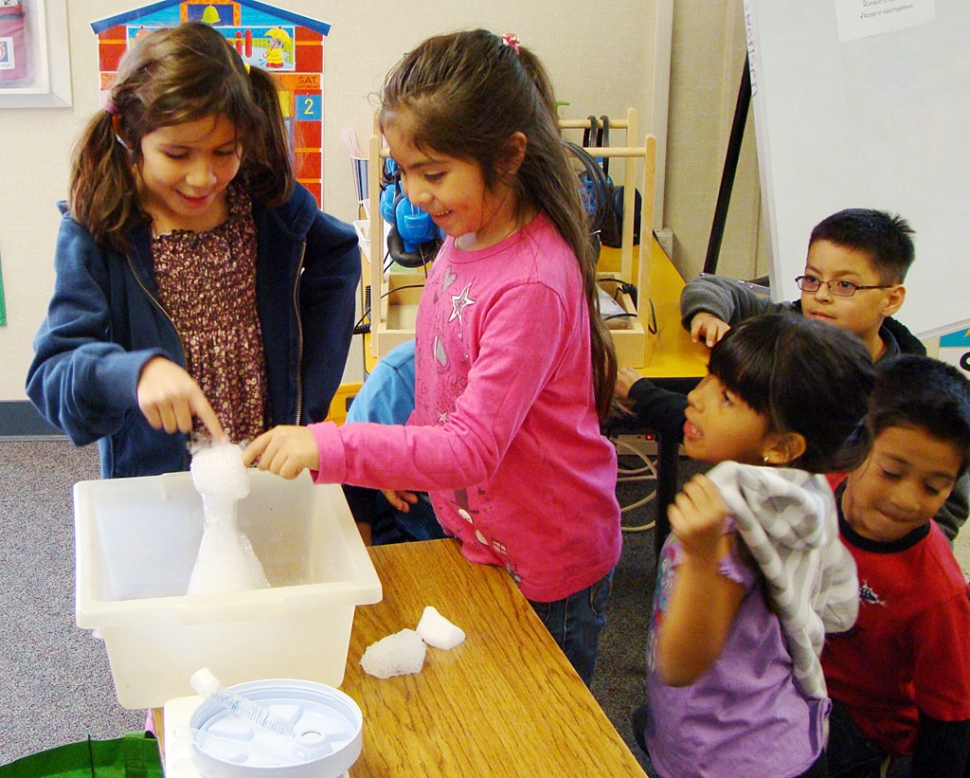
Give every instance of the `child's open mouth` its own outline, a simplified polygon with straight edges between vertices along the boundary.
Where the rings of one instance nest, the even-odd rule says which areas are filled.
[[[698,440],[702,438],[702,433],[700,429],[689,420],[685,422],[683,429],[685,440]]]

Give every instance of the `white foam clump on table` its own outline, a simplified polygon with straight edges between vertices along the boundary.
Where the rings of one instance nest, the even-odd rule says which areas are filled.
[[[466,637],[464,631],[446,619],[432,606],[426,606],[416,631],[427,644],[439,649],[450,650],[464,641]]]
[[[405,629],[384,638],[368,646],[360,660],[360,665],[368,674],[382,679],[386,679],[396,675],[413,674],[420,672],[423,667],[427,645],[444,650],[450,650],[465,640],[465,632],[444,618],[433,606],[427,606],[418,625],[417,630]]]
[[[426,652],[426,645],[415,630],[405,629],[388,636],[368,646],[361,658],[360,663],[365,672],[378,678],[385,679],[398,675],[419,673],[423,666]]]

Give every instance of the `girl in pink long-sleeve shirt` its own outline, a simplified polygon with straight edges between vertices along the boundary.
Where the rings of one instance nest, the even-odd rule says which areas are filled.
[[[516,38],[479,30],[431,38],[409,53],[387,77],[382,96],[381,125],[410,201],[430,214],[446,238],[427,279],[416,322],[416,408],[407,425],[331,424],[276,428],[254,440],[244,458],[286,478],[310,468],[317,482],[428,491],[442,527],[461,541],[463,553],[470,561],[503,566],[515,579],[585,682],[590,682],[614,567],[621,551],[620,512],[615,496],[616,458],[612,444],[600,434],[599,422],[609,410],[616,370],[612,342],[597,310],[594,250],[577,180],[558,130],[551,90],[541,64]]]

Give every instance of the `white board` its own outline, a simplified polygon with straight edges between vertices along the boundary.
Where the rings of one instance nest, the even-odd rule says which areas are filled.
[[[924,339],[970,324],[970,4],[969,0],[745,0],[745,10],[752,81],[752,99],[763,197],[770,243],[772,296],[777,300],[798,299],[794,278],[802,273],[811,229],[826,216],[847,207],[870,207],[903,215],[915,230],[916,259],[906,279],[907,297],[898,318]]]

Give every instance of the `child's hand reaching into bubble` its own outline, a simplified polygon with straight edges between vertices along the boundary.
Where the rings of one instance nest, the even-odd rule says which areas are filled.
[[[198,415],[217,443],[229,443],[218,417],[199,385],[191,375],[178,365],[163,357],[156,357],[149,360],[142,369],[136,389],[138,405],[151,426],[169,433],[181,432],[188,433],[193,430],[193,417]]]
[[[262,434],[249,444],[243,452],[243,462],[247,467],[256,463],[259,469],[273,473],[287,479],[294,479],[305,469],[315,470],[319,469],[319,453],[314,436],[308,428],[294,425],[280,425]]]

